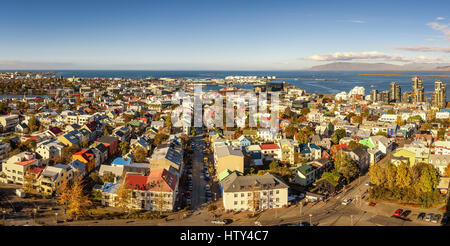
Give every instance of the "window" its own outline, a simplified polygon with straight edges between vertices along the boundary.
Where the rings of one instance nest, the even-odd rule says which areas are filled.
[[[276,202],[279,202],[279,198],[276,198]]]
[[[239,203],[236,201],[234,201],[234,205],[237,205]]]
[[[250,191],[247,195],[248,195],[249,198],[251,195]]]
[[[234,197],[237,198],[238,196],[237,192],[236,194],[235,192]]]
[[[279,194],[279,190],[276,190],[276,194]]]
[[[244,203],[244,201],[241,201],[241,205],[245,204]]]
[[[241,197],[244,197],[245,194],[243,193],[241,193]]]

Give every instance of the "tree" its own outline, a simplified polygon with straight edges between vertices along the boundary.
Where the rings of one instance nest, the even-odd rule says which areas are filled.
[[[386,114],[390,114],[391,115],[395,114],[395,111],[391,109],[392,110],[388,110],[386,113]]]
[[[446,128],[440,128],[437,135],[439,140],[442,140],[440,141],[444,140],[445,135],[446,131]]]
[[[120,150],[122,154],[122,156],[124,156],[129,152],[130,148],[130,143],[127,141],[122,141],[119,145]]]
[[[384,186],[384,185],[386,181],[386,177],[385,177],[383,168],[378,164],[373,164],[369,169],[370,183],[376,186]]]
[[[145,161],[147,157],[147,151],[146,149],[142,147],[138,147],[134,152],[134,157],[135,155],[136,162],[145,162]]]
[[[343,129],[339,129],[335,130],[331,137],[331,141],[335,144],[339,144],[340,139],[344,138],[345,136],[346,138],[346,131]]]
[[[68,206],[67,212],[73,219],[74,215],[76,220],[77,220],[79,215],[83,214],[84,210],[84,203],[86,199],[83,194],[83,186],[81,176],[76,176],[72,185],[70,193],[70,198]]]
[[[354,123],[362,124],[362,117],[358,115],[356,115],[351,118]]]
[[[105,128],[103,134],[103,136],[108,136],[109,134],[109,133],[106,127]]]
[[[397,187],[401,188],[402,189],[410,187],[412,183],[412,181],[410,173],[410,169],[408,164],[404,162],[402,162],[397,168],[396,179],[395,183]]]
[[[362,117],[364,117],[368,118],[370,115],[370,113],[368,109],[364,109],[362,113],[361,114]]]
[[[39,128],[38,132],[39,130],[39,133],[42,133],[44,130],[43,125],[40,125]]]
[[[64,207],[64,211],[68,210],[67,209],[67,206],[71,199],[71,191],[68,180],[66,179],[64,179],[62,183],[58,187],[56,191],[57,202]]]
[[[395,182],[397,170],[397,167],[391,163],[389,163],[388,165],[387,163],[387,168],[385,168],[385,172],[386,182],[387,188],[392,189],[395,187]]]
[[[339,173],[345,178],[347,183],[350,183],[351,180],[357,177],[360,172],[359,167],[354,160],[350,158],[350,156],[345,153],[341,152],[336,155],[334,163],[335,169],[338,173]]]
[[[35,175],[29,170],[27,170],[24,175],[24,178],[23,189],[25,193],[33,193],[34,191],[34,185],[36,181]]]
[[[401,116],[397,116],[396,123],[398,126],[402,126],[405,125],[405,121],[403,120]]]
[[[301,110],[301,114],[305,116],[310,113],[310,109],[308,108],[302,108]]]
[[[439,176],[437,170],[430,164],[425,164],[427,165],[423,165],[423,166],[420,179],[417,185],[418,188],[423,192],[432,192],[439,182]]]
[[[260,205],[260,191],[259,193],[256,186],[258,185],[254,184],[252,186],[252,195],[253,196],[249,197],[248,204],[251,209],[253,212],[253,216],[255,216],[257,210],[258,212]]]
[[[194,127],[192,127],[191,131],[191,135],[194,136],[196,135],[196,128]]]
[[[153,139],[153,144],[154,146],[158,146],[161,143],[167,139],[168,139],[169,136],[165,134],[159,133],[157,135],[156,133],[154,140]]]
[[[98,185],[102,185],[103,183],[102,179],[100,177],[97,172],[91,172],[89,175],[89,179],[91,184]]]
[[[115,174],[111,172],[108,172],[104,174],[102,180],[104,182],[114,182],[114,181],[116,177],[116,175]]]
[[[28,124],[28,126],[31,132],[32,132],[36,131],[38,126],[37,127],[37,123],[34,113],[32,116],[31,114]]]
[[[420,129],[422,131],[428,131],[433,128],[432,127],[431,123],[427,122],[426,122],[423,124],[422,125]]]
[[[115,201],[115,206],[120,208],[123,210],[121,211],[126,211],[131,201],[131,191],[127,189],[128,184],[127,184],[126,180],[120,184],[116,191],[117,198]]]
[[[271,170],[275,170],[278,166],[279,168],[278,162],[276,160],[272,161],[269,165],[269,169]]]
[[[380,135],[383,136],[388,137],[387,133],[380,130],[376,133],[376,135]]]
[[[444,174],[446,177],[450,177],[450,162],[445,169]]]

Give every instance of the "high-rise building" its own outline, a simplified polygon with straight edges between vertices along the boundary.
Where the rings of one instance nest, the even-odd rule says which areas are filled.
[[[435,82],[435,90],[433,96],[433,101],[436,106],[440,108],[442,108],[446,107],[446,84],[439,80],[438,80],[436,81]]]
[[[377,102],[378,100],[378,91],[376,90],[371,90],[371,98],[372,102]]]
[[[412,90],[414,94],[415,92],[415,98],[416,102],[424,102],[424,92],[423,81],[418,78],[419,77],[416,77],[412,78]]]
[[[401,102],[401,89],[397,82],[391,82],[390,87],[390,102],[394,102],[398,103]]]
[[[379,93],[379,97],[378,101],[381,101],[385,103],[389,103],[389,92],[390,91],[387,90],[383,91]]]

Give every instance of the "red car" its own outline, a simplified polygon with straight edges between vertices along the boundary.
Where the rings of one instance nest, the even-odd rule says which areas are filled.
[[[373,202],[370,202],[368,205],[373,207],[374,206],[377,204]]]
[[[403,212],[403,210],[401,209],[397,209],[394,214],[394,216],[398,216],[397,217],[401,215]]]

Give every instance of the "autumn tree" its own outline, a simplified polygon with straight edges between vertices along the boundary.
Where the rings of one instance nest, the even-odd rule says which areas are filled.
[[[67,212],[69,216],[73,218],[74,216],[77,221],[79,215],[82,215],[85,209],[84,204],[86,200],[85,196],[83,194],[83,187],[82,180],[81,176],[76,176],[74,179],[73,183],[70,190],[70,195]]]
[[[382,186],[385,184],[386,180],[386,179],[383,168],[378,164],[372,164],[369,169],[370,183],[376,186]]]
[[[27,170],[24,175],[24,178],[23,189],[25,193],[32,193],[36,190],[34,190],[34,185],[36,181],[36,177],[35,176],[30,170]]]
[[[450,162],[445,169],[444,174],[446,177],[450,177]]]
[[[116,191],[116,195],[115,206],[120,208],[123,210],[121,211],[126,211],[129,206],[131,202],[131,191],[128,189],[127,188],[128,184],[125,179],[125,181],[120,184]]]
[[[136,162],[145,162],[146,159],[148,155],[148,153],[146,149],[142,147],[138,147],[134,152],[134,157],[135,155]]]
[[[398,187],[402,189],[410,187],[412,183],[412,180],[410,172],[410,168],[408,164],[404,162],[402,162],[397,168],[396,178],[395,183],[396,187]]]
[[[116,175],[115,174],[111,172],[108,172],[104,174],[102,178],[103,183],[106,182],[114,182],[116,177]]]
[[[58,187],[56,191],[57,202],[64,207],[64,211],[66,212],[68,203],[70,202],[71,198],[71,192],[70,185],[67,179],[64,179],[62,183]]]

